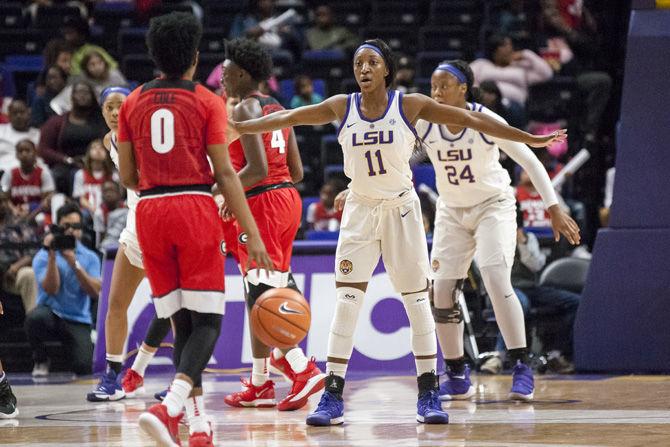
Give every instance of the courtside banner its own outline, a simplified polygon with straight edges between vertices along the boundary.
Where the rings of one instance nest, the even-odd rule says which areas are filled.
[[[377,370],[405,371],[408,375],[413,373],[415,368],[410,345],[410,329],[400,296],[395,292],[381,261],[369,284],[356,329],[354,350],[349,369],[362,371]],[[297,284],[310,303],[312,315],[311,330],[301,345],[308,357],[313,356],[320,362],[326,361],[328,335],[335,304],[334,242],[304,242],[297,242],[292,260],[292,271]],[[229,257],[226,263],[226,308],[219,340],[208,365],[209,369],[233,369],[251,366],[251,353],[248,318],[243,296],[243,283],[238,268],[233,259]],[[149,325],[155,314],[150,298],[149,284],[146,278],[138,288],[128,311],[129,336],[125,351],[131,353],[141,345]],[[110,249],[103,264],[103,282],[98,309],[97,328],[97,339],[94,358],[94,372],[102,372],[105,368],[105,317],[109,303],[109,291],[115,251]],[[161,348],[149,367],[151,371],[173,371],[171,357],[173,351],[169,348]],[[340,267],[355,269],[357,265],[353,262]],[[172,333],[164,342],[172,343]],[[130,366],[133,360],[129,358],[126,366]]]

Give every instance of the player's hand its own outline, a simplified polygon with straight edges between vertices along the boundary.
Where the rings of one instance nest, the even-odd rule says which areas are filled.
[[[62,256],[66,261],[70,267],[74,269],[76,265],[76,259],[74,250],[70,249],[66,249],[68,250],[62,250],[61,253]]]
[[[216,194],[214,198],[218,208],[219,215],[224,222],[228,222],[234,220],[234,216],[226,204],[225,199],[222,194]]]
[[[548,135],[540,135],[532,137],[532,141],[527,144],[530,146],[539,148],[549,146],[555,143],[559,143],[564,142],[567,138],[567,129],[560,129]]]
[[[553,205],[548,210],[551,217],[551,223],[553,230],[555,241],[558,242],[561,234],[565,236],[568,241],[573,245],[579,245],[580,241],[580,231],[578,226],[574,220],[564,211],[560,207],[559,205]]]
[[[247,246],[248,258],[246,267],[247,271],[251,268],[252,263],[256,263],[256,271],[259,276],[262,268],[268,272],[274,272],[274,265],[268,254],[264,244],[259,236],[248,236],[246,244]]]
[[[335,198],[334,203],[335,209],[339,211],[343,210],[349,191],[350,190],[346,189],[337,194]]]

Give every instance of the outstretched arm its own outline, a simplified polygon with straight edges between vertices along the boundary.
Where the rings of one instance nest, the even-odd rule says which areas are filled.
[[[346,95],[336,95],[318,104],[301,107],[295,109],[278,111],[262,117],[248,120],[243,122],[231,121],[230,124],[241,134],[262,133],[299,125],[320,125],[327,124],[334,120],[343,118],[345,112],[347,97]]]
[[[473,129],[493,137],[524,143],[534,147],[543,147],[555,142],[563,141],[567,136],[564,130],[557,131],[549,135],[536,136],[502,123],[495,119],[481,112],[474,112],[459,108],[440,104],[423,94],[409,94],[404,97],[403,104],[404,113],[411,122],[421,119],[438,124],[461,126]]]

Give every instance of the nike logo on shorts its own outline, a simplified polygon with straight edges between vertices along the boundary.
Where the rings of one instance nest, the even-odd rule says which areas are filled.
[[[512,293],[508,295],[505,295],[505,298],[508,298],[514,295],[514,293]]]
[[[403,218],[412,211],[410,210],[406,211],[405,213],[401,214],[401,218]]]

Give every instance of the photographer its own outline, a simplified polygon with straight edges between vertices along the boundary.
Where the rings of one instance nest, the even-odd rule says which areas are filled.
[[[36,377],[48,375],[49,365],[44,340],[56,338],[62,342],[74,372],[79,375],[90,374],[93,349],[91,338],[91,303],[89,297],[97,300],[101,286],[100,274],[102,266],[96,254],[81,244],[82,230],[82,213],[75,203],[66,203],[57,212],[57,226],[52,226],[52,230],[44,239],[44,245],[32,261],[38,284],[37,307],[27,315],[25,329],[32,349],[35,363],[33,374]]]

